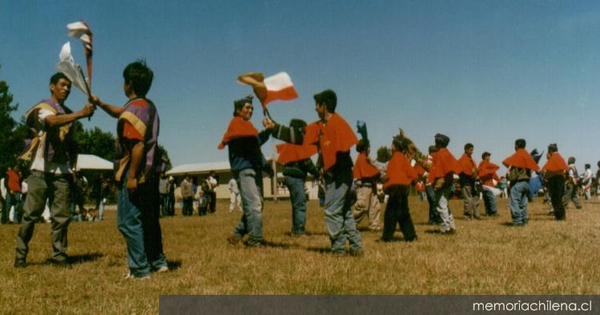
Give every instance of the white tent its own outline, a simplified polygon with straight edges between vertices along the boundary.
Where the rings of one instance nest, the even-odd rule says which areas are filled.
[[[113,163],[109,161],[99,157],[95,155],[83,154],[79,154],[77,162],[77,170],[113,170]]]

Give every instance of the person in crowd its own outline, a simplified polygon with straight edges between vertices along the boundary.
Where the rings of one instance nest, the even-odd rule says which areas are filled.
[[[17,163],[14,167],[8,169],[6,173],[5,180],[4,185],[5,183],[6,192],[4,205],[2,209],[1,223],[6,225],[9,221],[12,223],[20,223],[22,215],[22,207],[23,203],[22,198],[22,189],[21,185],[22,179],[21,174],[20,167]],[[14,212],[12,220],[9,220],[9,214],[11,207],[14,207]]]
[[[503,162],[504,166],[508,168],[508,181],[510,182],[509,193],[509,203],[513,222],[513,226],[524,226],[528,224],[529,218],[527,209],[528,199],[530,192],[530,188],[529,183],[532,171],[539,171],[539,167],[530,154],[525,150],[526,144],[526,139],[519,138],[515,142],[515,153],[507,158]]]
[[[417,240],[417,237],[412,219],[410,213],[408,199],[411,184],[417,179],[418,175],[409,161],[413,157],[407,157],[407,144],[403,137],[399,136],[394,136],[392,144],[392,156],[388,164],[386,176],[384,179],[384,189],[389,196],[384,215],[384,226],[382,234],[381,241],[385,242],[389,242],[393,240],[393,235],[399,223],[405,242],[411,242]]]
[[[169,216],[174,216],[175,214],[175,203],[176,199],[175,195],[175,191],[177,187],[173,176],[169,176],[168,183],[168,195],[167,212]]]
[[[491,162],[491,153],[485,151],[482,155],[482,160],[479,165],[478,170],[478,175],[482,186],[482,190],[483,198],[485,206],[486,216],[491,217],[495,217],[499,216],[497,209],[496,191],[498,191],[498,188],[496,188],[496,184],[500,182],[500,178],[498,177],[496,173],[499,168],[499,166]]]
[[[337,102],[337,95],[333,90],[329,89],[314,95],[315,107],[319,120],[310,124],[303,130],[299,128],[292,128],[275,123],[267,117],[263,121],[264,126],[273,130],[273,136],[289,143],[318,145],[319,159],[317,164],[321,169],[325,183],[325,202],[324,206],[325,218],[331,244],[332,253],[336,255],[344,255],[348,253],[353,256],[360,256],[364,254],[362,239],[356,227],[356,223],[352,215],[351,204],[351,189],[353,178],[352,168],[353,164],[350,154],[351,147],[356,145],[358,140],[349,124],[336,112]],[[345,248],[347,240],[350,246],[349,251]]]
[[[581,179],[581,183],[585,200],[590,200],[591,198],[591,193],[593,181],[593,174],[591,169],[591,165],[587,162],[585,165],[585,170],[583,174]]]
[[[159,192],[160,196],[161,214],[162,217],[165,217],[169,215],[168,211],[169,195],[169,179],[165,172],[162,172],[159,181]]]
[[[582,210],[582,205],[578,195],[578,191],[579,179],[578,171],[575,165],[576,160],[575,157],[568,157],[568,169],[566,181],[565,186],[565,192],[563,198],[563,207],[567,208],[571,200],[575,205],[577,210]]]
[[[236,210],[242,211],[241,206],[241,197],[239,189],[237,183],[237,181],[232,177],[229,182],[228,184],[228,188],[230,192],[230,204],[229,211],[230,213]],[[204,194],[202,190],[200,191]]]
[[[25,118],[26,125],[30,128],[34,137],[26,151],[20,158],[30,162],[30,169],[31,173],[28,178],[28,191],[23,210],[23,215],[17,236],[17,240],[14,267],[19,268],[26,267],[29,250],[29,243],[34,233],[35,223],[39,221],[49,199],[49,205],[51,220],[52,257],[50,263],[64,266],[69,264],[68,256],[66,252],[68,245],[67,238],[69,222],[69,187],[73,179],[73,171],[76,167],[77,155],[74,122],[83,118],[90,117],[94,112],[93,104],[87,104],[78,111],[71,111],[65,104],[71,90],[71,82],[64,74],[59,72],[50,77],[50,98],[40,102],[27,111]]]
[[[318,152],[315,145],[301,145],[286,143],[277,145],[277,150],[279,154],[277,162],[284,165],[283,175],[285,184],[289,191],[292,208],[292,213],[291,236],[302,236],[306,234],[306,212],[307,204],[306,187],[305,183],[308,174],[311,174],[314,178],[319,178],[319,171],[313,162],[310,157]],[[290,126],[294,128],[305,128],[307,124],[305,121],[298,119],[291,119]]]
[[[558,151],[557,144],[553,143],[548,146],[547,157],[547,162],[542,168],[543,177],[550,197],[552,213],[554,214],[556,220],[566,220],[566,215],[565,208],[563,202],[563,198],[565,191],[565,176],[568,170],[568,165]]]
[[[217,198],[215,189],[218,187],[218,177],[214,171],[210,171],[208,175],[207,181],[207,185],[211,188],[204,192],[209,198],[209,213],[215,213],[216,211]]]
[[[180,184],[183,201],[182,214],[184,216],[191,216],[193,213],[193,203],[194,195],[192,186],[191,177],[187,174],[185,174],[183,179]]]
[[[166,257],[163,251],[162,234],[160,223],[160,197],[158,187],[160,174],[166,166],[158,148],[158,139],[160,128],[160,121],[157,108],[147,96],[152,84],[154,74],[144,61],[136,61],[127,65],[123,72],[124,83],[123,90],[128,100],[124,107],[111,105],[103,102],[94,94],[90,98],[93,104],[100,107],[111,116],[117,118],[117,156],[119,162],[115,171],[115,178],[118,190],[117,227],[123,236],[127,246],[127,258],[129,269],[126,279],[148,279],[151,272],[163,273],[169,271]]]
[[[464,205],[464,215],[465,219],[480,219],[479,200],[479,194],[475,187],[479,179],[478,177],[477,166],[472,156],[474,150],[474,146],[471,142],[464,145],[464,153],[458,160],[463,171],[459,174],[459,182]]]
[[[246,245],[250,247],[259,247],[263,245],[263,218],[262,214],[263,204],[263,171],[266,171],[272,175],[272,171],[262,153],[261,146],[270,138],[271,130],[264,130],[259,133],[250,120],[254,112],[253,99],[252,95],[235,101],[233,116],[218,148],[223,149],[228,145],[230,166],[234,177],[239,184],[242,201],[243,215],[227,240],[231,245],[238,245],[247,234],[248,238]]]
[[[437,151],[433,158],[433,163],[430,169],[429,180],[433,186],[437,211],[442,221],[440,230],[441,234],[448,235],[456,234],[456,228],[453,216],[449,206],[453,190],[454,174],[458,175],[462,172],[462,168],[454,156],[447,148],[450,138],[443,134],[437,133],[434,138]]]
[[[381,176],[381,172],[374,164],[369,157],[370,151],[370,145],[369,141],[365,139],[361,139],[356,146],[358,154],[354,164],[353,172],[354,182],[356,187],[357,199],[353,213],[354,219],[358,225],[364,217],[369,217],[369,230],[374,231],[381,231],[379,220],[381,207],[377,194],[377,184],[380,180]]]

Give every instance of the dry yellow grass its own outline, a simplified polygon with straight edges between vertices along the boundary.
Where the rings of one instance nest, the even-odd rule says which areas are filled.
[[[307,229],[311,236],[300,238],[289,237],[291,213],[289,200],[267,201],[264,213],[264,228],[267,247],[256,249],[228,245],[225,239],[240,216],[239,212],[229,214],[225,203],[219,203],[217,213],[206,217],[177,217],[162,219],[165,251],[172,271],[144,281],[122,279],[127,271],[124,241],[116,228],[115,211],[109,211],[104,222],[72,222],[69,232],[69,253],[75,262],[67,269],[45,264],[51,252],[48,224],[37,224],[28,259],[29,265],[24,269],[12,268],[17,225],[0,225],[0,297],[1,313],[18,314],[158,314],[159,295],[302,294],[316,295],[333,294],[452,294],[467,295],[498,294],[502,295],[551,294],[600,294],[600,204],[597,200],[585,203],[582,212],[569,207],[566,222],[557,222],[547,215],[547,207],[539,198],[530,204],[530,225],[521,229],[506,226],[510,219],[506,198],[499,201],[499,217],[473,221],[462,220],[462,200],[453,200],[451,204],[459,233],[453,237],[436,234],[437,227],[427,225],[427,204],[411,196],[410,205],[419,240],[413,243],[402,242],[400,231],[396,235],[398,242],[378,243],[379,234],[366,230],[366,221],[360,224],[365,250],[365,257],[335,257],[329,254],[329,243],[321,208],[312,200],[309,206]]]

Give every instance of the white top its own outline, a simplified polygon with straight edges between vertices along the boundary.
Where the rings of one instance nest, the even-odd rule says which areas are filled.
[[[58,174],[67,174],[72,173],[71,167],[69,162],[64,163],[66,164],[51,162],[49,162],[44,159],[44,141],[40,141],[34,159],[30,168],[32,170],[51,173]],[[52,111],[45,109],[40,109],[38,112],[38,121],[45,127],[46,125],[45,120],[48,116],[55,115]],[[38,132],[38,136],[41,136],[45,131],[42,130]]]

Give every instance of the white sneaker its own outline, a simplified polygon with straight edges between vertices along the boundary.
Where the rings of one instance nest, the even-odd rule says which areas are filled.
[[[133,275],[130,271],[124,278],[128,280],[128,279],[145,280],[146,280],[150,279],[150,275],[145,275],[140,277]]]
[[[163,266],[159,268],[154,272],[159,273],[164,273],[169,271],[169,270],[168,266]]]

